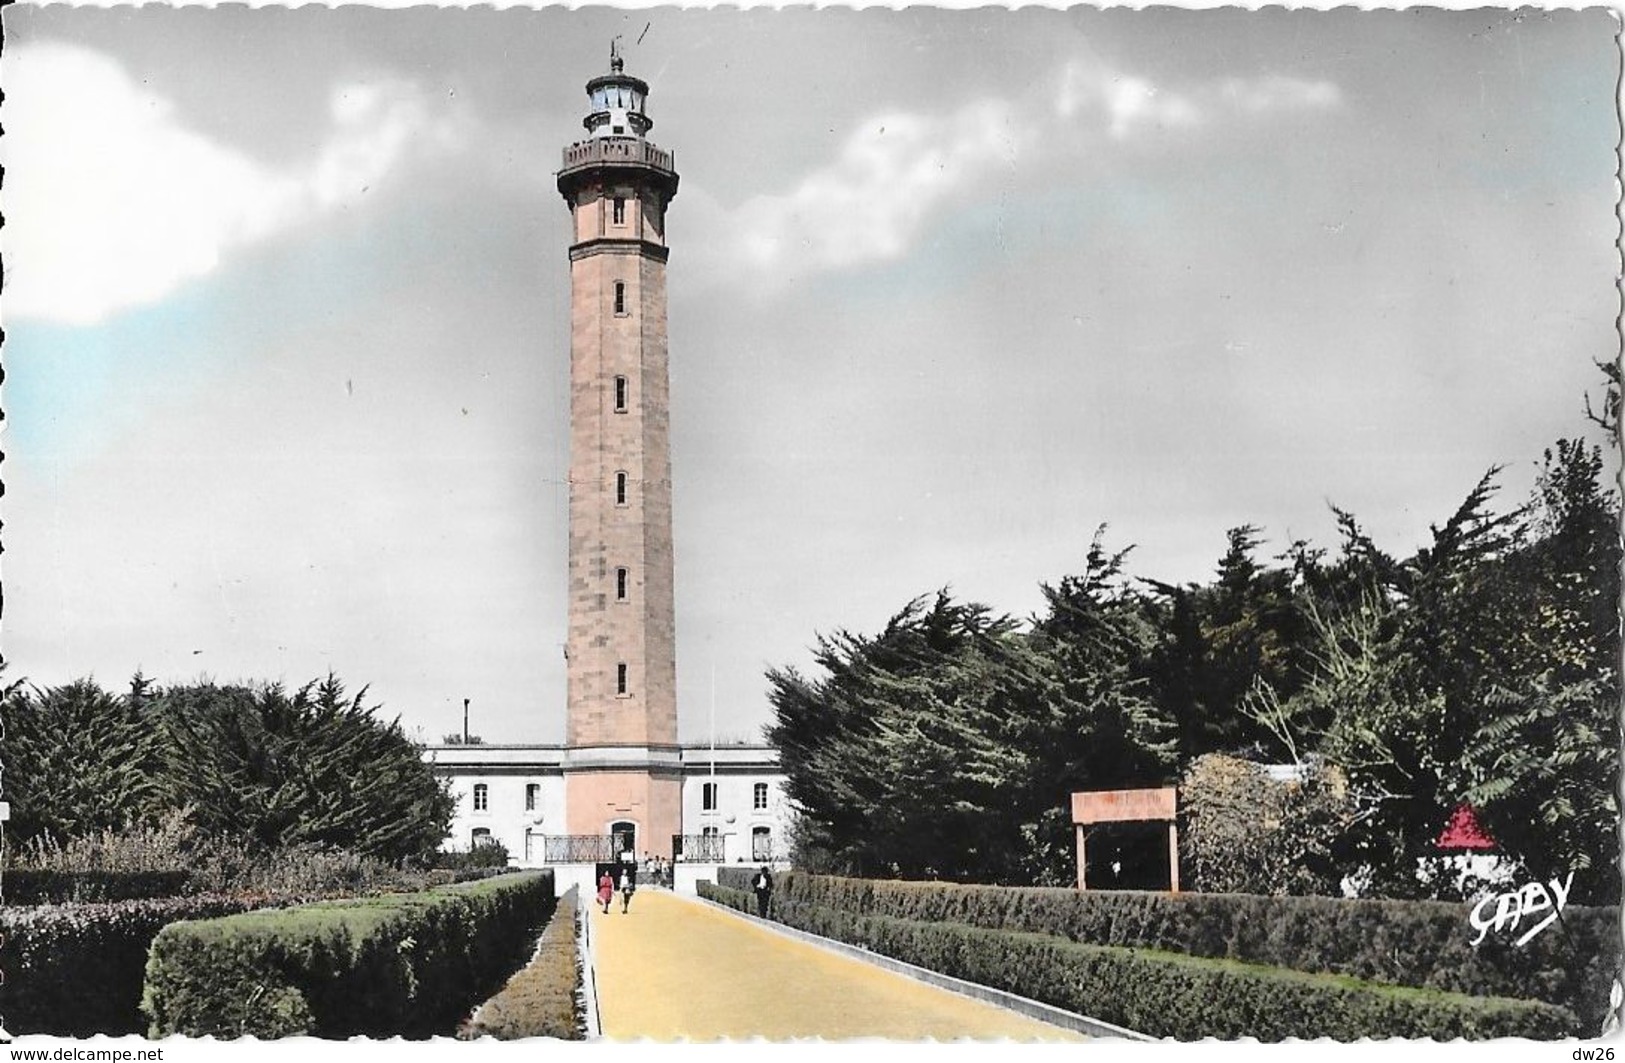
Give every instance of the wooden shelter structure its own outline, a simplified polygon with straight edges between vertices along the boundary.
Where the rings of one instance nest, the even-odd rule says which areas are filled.
[[[1076,792],[1071,795],[1072,817],[1076,832],[1078,889],[1086,890],[1086,845],[1088,828],[1096,824],[1119,822],[1168,821],[1168,846],[1171,892],[1179,893],[1179,866],[1176,809],[1176,787],[1131,790]]]

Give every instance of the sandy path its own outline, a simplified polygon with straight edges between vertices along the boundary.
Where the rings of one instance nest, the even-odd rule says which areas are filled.
[[[590,905],[603,1034],[614,1039],[705,1040],[759,1036],[771,1039],[880,1037],[899,1040],[954,1039],[1083,1040],[1082,1036],[979,1001],[972,1000],[778,934],[702,904],[648,888],[635,894],[628,914],[622,915],[618,896],[609,915]]]

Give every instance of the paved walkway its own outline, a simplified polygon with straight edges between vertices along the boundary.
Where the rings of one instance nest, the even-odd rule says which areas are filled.
[[[1027,1041],[1082,1041],[1082,1036],[970,998],[939,989],[777,933],[702,903],[646,888],[635,893],[628,914],[622,915],[618,896],[608,916],[595,904],[589,905],[603,1035],[612,1039],[701,1040],[761,1038],[773,1039],[878,1037],[899,1040],[1013,1039]]]

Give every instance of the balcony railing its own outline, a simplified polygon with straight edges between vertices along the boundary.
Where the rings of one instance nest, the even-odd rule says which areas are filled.
[[[724,840],[721,835],[673,835],[673,854],[675,860],[690,863],[719,863],[724,861]]]
[[[640,138],[617,137],[587,139],[567,146],[563,150],[563,169],[567,170],[577,166],[610,163],[627,163],[645,165],[670,172],[674,169],[672,153]]]
[[[612,835],[548,835],[543,837],[543,859],[545,863],[589,863],[612,862],[616,860],[615,839]]]

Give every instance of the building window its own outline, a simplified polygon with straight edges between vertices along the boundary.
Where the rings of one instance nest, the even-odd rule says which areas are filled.
[[[627,505],[628,489],[628,474],[623,471],[616,473],[615,482],[615,503],[618,507]]]
[[[629,390],[629,382],[627,377],[618,375],[614,379],[614,406],[615,412],[626,412],[628,408]]]
[[[717,784],[708,782],[702,785],[702,811],[717,811]]]
[[[625,567],[616,568],[616,598],[620,601],[625,601],[628,597],[628,571]]]
[[[712,838],[717,837],[719,833],[719,829],[714,826],[707,826],[702,828],[702,837]]]
[[[617,225],[625,224],[625,198],[617,196],[613,201],[613,223]]]
[[[473,810],[477,812],[487,811],[489,803],[489,789],[487,784],[481,783],[473,785]]]
[[[757,863],[769,863],[773,859],[770,827],[759,826],[752,829],[752,862]]]
[[[756,783],[753,788],[753,809],[759,811],[768,809],[768,783]]]
[[[477,848],[490,845],[494,843],[490,828],[479,827],[472,830],[471,835],[471,848]]]
[[[618,316],[625,316],[627,312],[625,302],[625,286],[624,282],[616,281],[614,288],[614,313]]]
[[[622,662],[617,664],[617,694],[623,696],[628,693],[628,667],[626,663]]]
[[[525,795],[525,812],[531,812],[536,811],[539,795],[540,785],[535,783],[526,784]]]

